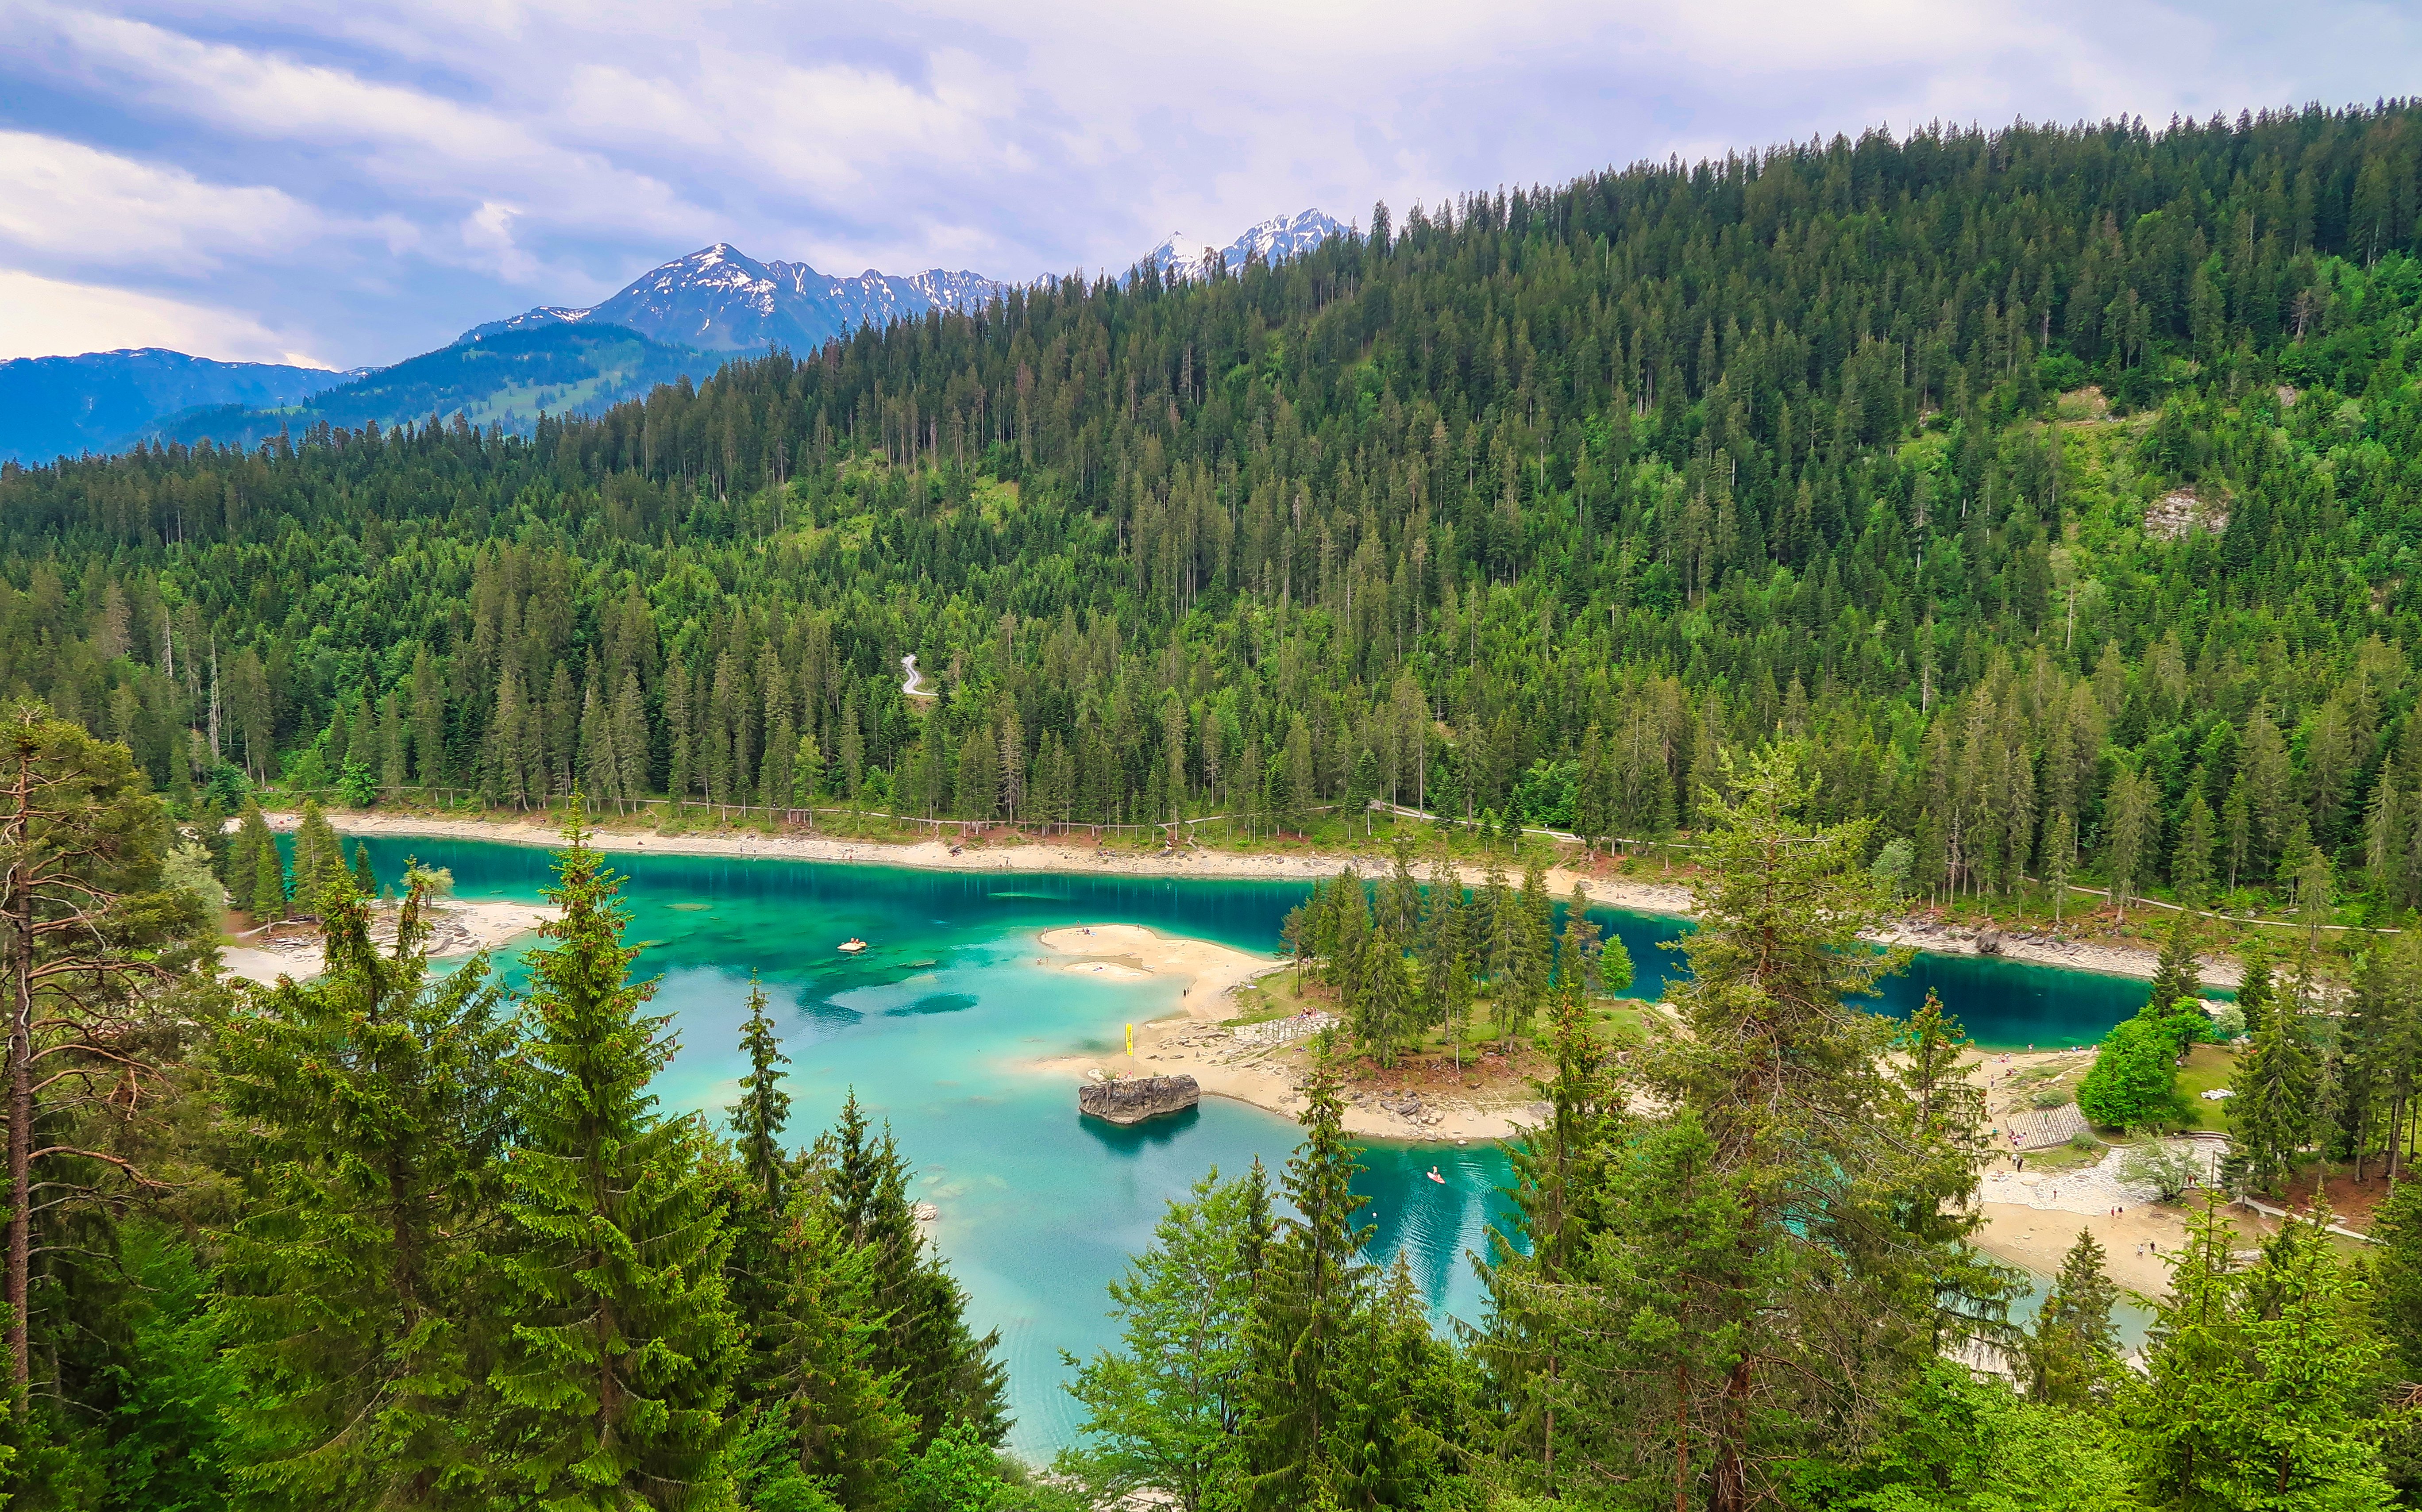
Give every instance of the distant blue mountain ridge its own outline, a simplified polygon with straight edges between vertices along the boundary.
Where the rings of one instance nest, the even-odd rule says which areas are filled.
[[[464,414],[472,423],[527,432],[540,413],[593,413],[684,375],[699,382],[733,356],[778,346],[805,351],[858,328],[945,310],[974,310],[1013,287],[964,270],[829,276],[803,263],[755,260],[722,242],[652,269],[608,299],[587,308],[543,305],[467,330],[452,344],[385,368],[347,372],[216,361],[152,349],[0,362],[0,459],[33,463],[152,440],[250,445],[285,430],[298,434],[322,423],[348,428]],[[1201,279],[1216,257],[1228,271],[1300,255],[1349,228],[1314,209],[1260,223],[1219,249],[1175,233],[1137,261],[1173,280]]]
[[[154,348],[0,361],[0,460],[44,463],[59,457],[117,450],[160,416],[199,406],[273,407],[290,405],[345,382],[350,375],[340,371],[265,364],[223,362]]]

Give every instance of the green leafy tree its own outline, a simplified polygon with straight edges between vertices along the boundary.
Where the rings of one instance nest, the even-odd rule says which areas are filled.
[[[2105,1037],[2075,1096],[2081,1112],[2100,1126],[2115,1129],[2153,1128],[2178,1116],[2175,1044],[2158,1022],[2140,1014],[2114,1027]]]
[[[723,1237],[698,1170],[704,1133],[697,1119],[661,1116],[647,1085],[671,1053],[665,1019],[641,1012],[653,988],[628,978],[637,949],[623,943],[620,881],[589,844],[576,797],[548,896],[562,912],[541,927],[549,943],[531,952],[530,1032],[515,1079],[514,1111],[521,1133],[505,1168],[507,1233],[500,1263],[510,1336],[490,1382],[501,1400],[495,1470],[513,1494],[557,1512],[712,1505],[725,1494],[725,1404],[738,1329],[724,1296]]]
[[[1195,1185],[1187,1201],[1171,1203],[1148,1247],[1109,1287],[1113,1317],[1121,1321],[1121,1346],[1082,1364],[1067,1388],[1084,1410],[1077,1449],[1062,1457],[1062,1469],[1080,1478],[1097,1500],[1113,1500],[1148,1488],[1169,1496],[1186,1512],[1215,1506],[1241,1474],[1246,1325],[1254,1290],[1247,1258],[1255,1220],[1244,1180],[1220,1181],[1215,1171]]]

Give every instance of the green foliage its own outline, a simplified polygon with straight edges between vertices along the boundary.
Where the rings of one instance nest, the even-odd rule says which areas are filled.
[[[254,1196],[228,1239],[224,1307],[229,1363],[243,1386],[232,1406],[234,1474],[260,1505],[310,1507],[331,1499],[476,1505],[484,1494],[488,1450],[477,1432],[487,1407],[480,1364],[498,1342],[487,1271],[500,1162],[513,1118],[503,1085],[516,1037],[481,956],[443,978],[427,974],[425,895],[405,897],[391,953],[371,943],[368,910],[341,873],[324,887],[325,970],[307,984],[287,979],[222,1028],[217,1048],[228,1109],[253,1131],[240,1157]]]
[[[914,1450],[920,1453],[952,1423],[968,1424],[987,1443],[997,1445],[1006,1434],[1006,1368],[996,1357],[998,1333],[976,1335],[966,1320],[967,1297],[939,1257],[925,1251],[906,1194],[908,1169],[889,1129],[873,1138],[853,1094],[845,1101],[840,1124],[817,1146],[815,1192],[823,1215],[839,1236],[863,1253],[869,1292],[868,1314],[883,1320],[868,1356],[869,1366],[906,1416]]]
[[[560,1510],[715,1503],[724,1492],[729,1429],[723,1416],[738,1334],[721,1277],[726,1241],[697,1172],[704,1131],[697,1119],[660,1116],[647,1084],[670,1054],[663,1019],[640,1012],[653,987],[628,979],[637,948],[623,943],[618,879],[587,842],[576,803],[548,896],[562,912],[541,927],[549,943],[531,952],[530,1028],[513,1080],[518,1139],[505,1166],[503,1282],[511,1331],[490,1383],[502,1401],[499,1477],[519,1495]]]
[[[2414,105],[2175,124],[1873,133],[1696,165],[1644,165],[1508,195],[1470,195],[1401,227],[1203,284],[1070,280],[970,311],[754,361],[523,435],[438,422],[84,458],[0,478],[0,673],[123,731],[155,782],[187,790],[210,696],[244,773],[360,796],[417,780],[517,806],[568,795],[780,808],[820,789],[959,817],[1124,822],[1220,813],[1239,838],[1344,825],[1337,809],[1379,795],[1503,834],[1522,818],[1651,842],[1699,825],[1720,748],[1805,738],[1829,818],[1879,818],[1870,854],[1909,893],[2001,897],[2087,875],[2125,906],[2147,892],[2235,893],[2323,921],[2342,878],[2394,910],[2422,899],[2422,853],[2403,844],[2422,775],[2411,709],[2422,591],[2403,570],[2422,399],[2405,381],[2422,285],[2401,185]],[[212,689],[163,671],[169,637],[224,648]],[[950,696],[912,713],[897,671],[913,648]]]
[[[122,1229],[119,1258],[132,1284],[126,1302],[128,1350],[102,1373],[110,1397],[102,1468],[107,1489],[102,1505],[110,1512],[215,1512],[228,1504],[229,1428],[223,1409],[240,1397],[235,1369],[220,1350],[224,1326],[210,1306],[214,1278],[191,1246],[154,1223],[138,1223]]]
[[[2120,1369],[2118,1335],[2112,1315],[2119,1291],[2103,1271],[2104,1251],[2090,1230],[2082,1225],[2021,1346],[2022,1383],[2030,1400],[2051,1406],[2076,1409],[2090,1408],[2108,1395]]]
[[[2373,1445],[2358,1426],[2371,1407],[2383,1345],[2368,1312],[2368,1289],[2359,1274],[2337,1259],[2319,1223],[2293,1219],[2261,1246],[2258,1261],[2241,1270],[2233,1258],[2234,1232],[2211,1203],[2190,1221],[2187,1246],[2170,1255],[2172,1288],[2159,1305],[2145,1375],[2128,1380],[2121,1405],[2146,1499],[2156,1505],[2242,1509],[2287,1507],[2367,1508],[2387,1505],[2392,1497]]]
[[[2091,1121],[2104,1128],[2128,1130],[2156,1128],[2179,1116],[2176,1066],[2177,1045],[2161,1022],[2141,1013],[2113,1028],[2106,1036],[2075,1094],[2079,1108]]]
[[[1188,1202],[1172,1202],[1156,1230],[1154,1242],[1109,1288],[1113,1313],[1122,1322],[1121,1347],[1084,1362],[1068,1389],[1087,1412],[1079,1428],[1081,1447],[1063,1457],[1062,1468],[1081,1480],[1097,1499],[1113,1499],[1153,1487],[1173,1497],[1184,1512],[1217,1506],[1244,1470],[1238,1435],[1246,1406],[1242,1391],[1248,1314],[1258,1280],[1245,1257],[1269,1241],[1267,1232],[1256,1232],[1250,1192],[1244,1179],[1220,1181],[1215,1170],[1195,1185]]]
[[[740,1138],[739,1154],[750,1177],[759,1184],[767,1208],[778,1212],[783,1206],[784,1160],[778,1140],[787,1123],[791,1098],[782,1087],[779,1067],[789,1063],[773,1030],[762,984],[752,973],[748,1003],[749,1016],[743,1028],[741,1045],[749,1061],[749,1072],[741,1079],[742,1100],[729,1109],[731,1130]]]

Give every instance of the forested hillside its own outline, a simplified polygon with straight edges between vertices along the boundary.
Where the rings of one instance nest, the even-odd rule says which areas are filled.
[[[2415,721],[2415,306],[2422,298],[2422,109],[2404,103],[2191,122],[1863,136],[1373,214],[1368,236],[1200,285],[1076,280],[756,362],[518,440],[445,418],[385,432],[322,429],[248,451],[168,446],[0,477],[0,678],[118,738],[174,793],[229,762],[259,781],[466,788],[509,806],[583,787],[604,805],[665,790],[724,803],[843,794],[915,814],[1138,820],[1218,811],[1267,830],[1371,790],[1455,815],[1498,814],[1634,839],[1695,828],[1719,748],[1814,734],[1824,818],[1876,815],[1875,846],[1908,839],[1913,887],[1991,896],[2046,869],[2211,896],[2330,864],[2343,895],[2398,909],[2422,893],[2422,721]],[[904,652],[940,675],[936,709],[902,698]]]

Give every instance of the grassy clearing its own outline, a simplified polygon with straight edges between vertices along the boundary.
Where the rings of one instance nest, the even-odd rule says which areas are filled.
[[[2234,1049],[2207,1043],[2191,1047],[2185,1067],[2178,1072],[2178,1086],[2185,1113],[2181,1128],[2228,1132],[2227,1099],[2207,1101],[2200,1094],[2227,1085],[2234,1075],[2238,1059]]]

